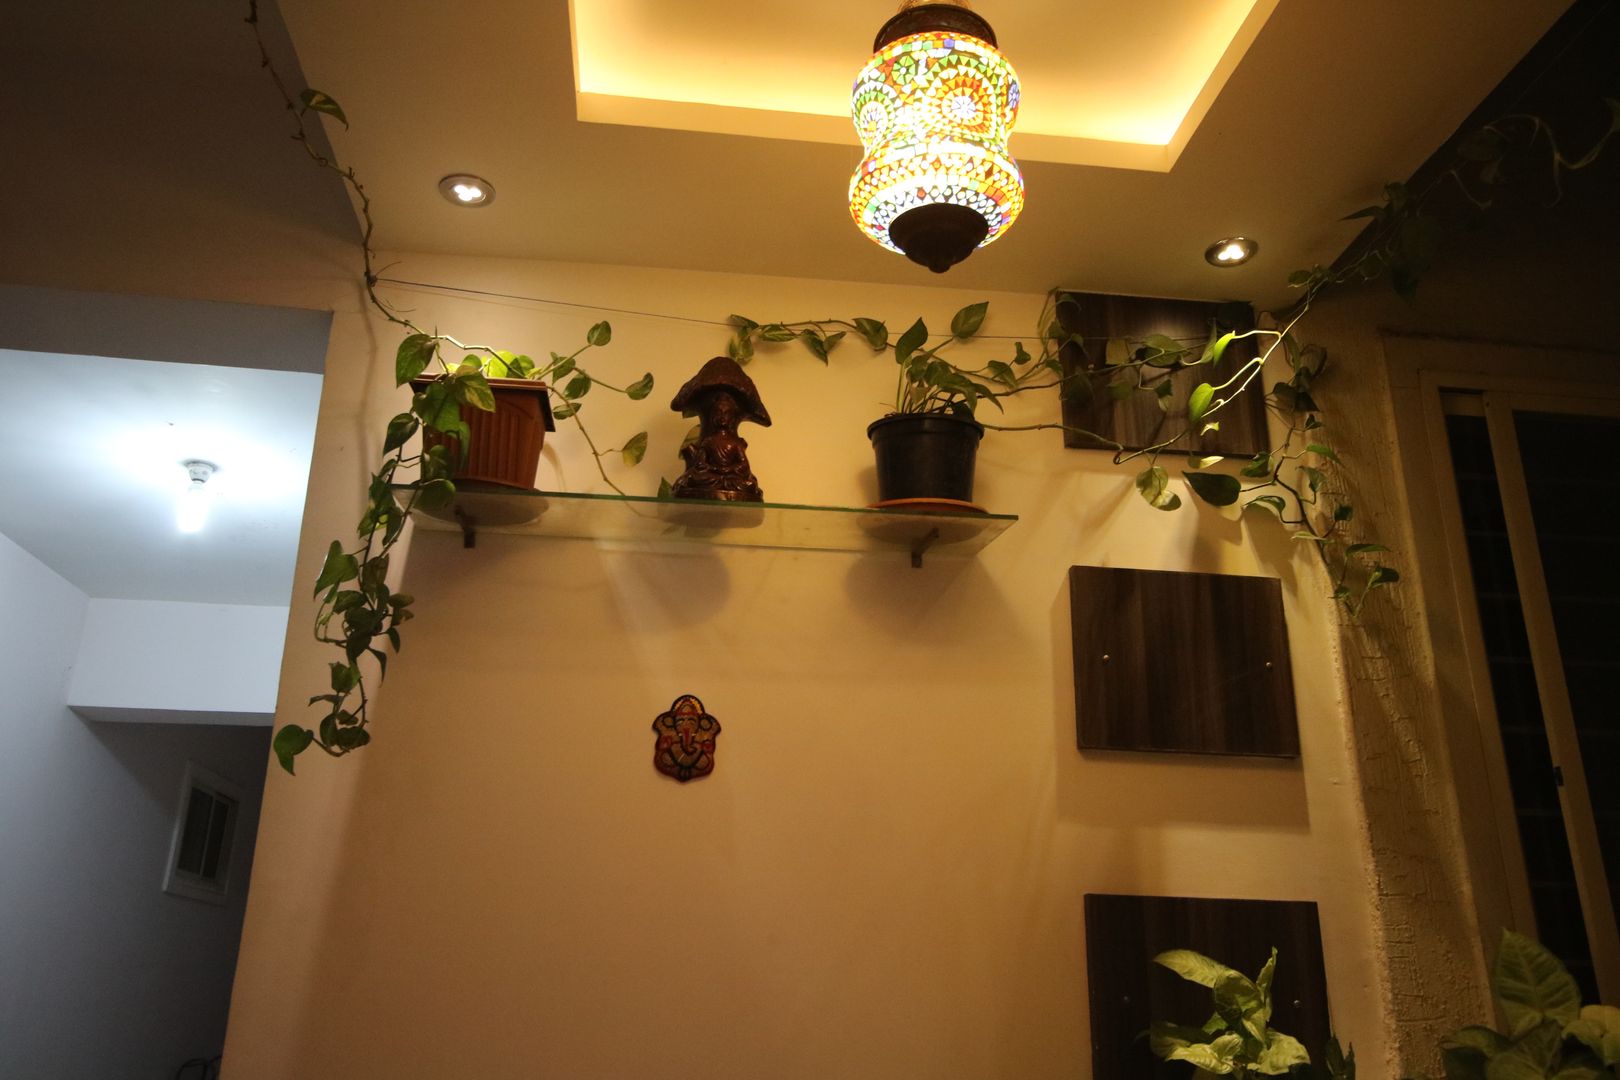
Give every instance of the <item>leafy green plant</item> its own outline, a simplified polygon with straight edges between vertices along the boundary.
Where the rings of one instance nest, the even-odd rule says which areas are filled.
[[[1389,548],[1360,530],[1342,458],[1333,445],[1322,389],[1329,359],[1326,349],[1301,338],[1306,317],[1324,291],[1386,280],[1396,293],[1410,301],[1441,250],[1445,234],[1437,208],[1444,193],[1458,192],[1469,209],[1483,212],[1498,204],[1519,162],[1529,160],[1528,172],[1545,178],[1549,205],[1561,197],[1566,176],[1592,166],[1620,131],[1620,101],[1604,98],[1609,125],[1583,153],[1569,151],[1545,122],[1531,114],[1508,114],[1458,141],[1451,164],[1418,189],[1390,182],[1380,203],[1352,212],[1343,220],[1366,220],[1364,233],[1337,264],[1294,270],[1286,283],[1300,293],[1294,301],[1265,315],[1259,328],[1237,331],[1215,320],[1205,337],[1187,341],[1159,335],[1106,341],[1101,357],[1089,357],[1090,343],[1065,327],[1078,326],[1076,295],[1054,289],[1039,319],[1038,352],[1033,355],[1019,342],[1012,358],[969,369],[953,364],[940,351],[977,333],[987,305],[978,303],[956,313],[949,336],[934,346],[920,318],[894,342],[885,323],[871,318],[764,323],[735,315],[731,355],[742,363],[752,357],[756,343],[800,341],[822,362],[846,335],[853,332],[877,352],[892,350],[900,369],[892,411],[974,414],[979,404],[1029,390],[1057,387],[1071,401],[1105,394],[1118,402],[1145,393],[1168,415],[1182,371],[1218,366],[1234,342],[1254,338],[1256,353],[1228,374],[1195,384],[1182,407],[1186,424],[1165,440],[1132,451],[1094,433],[1068,427],[1115,449],[1116,465],[1146,459],[1135,478],[1135,490],[1152,508],[1171,512],[1183,506],[1160,456],[1185,449],[1189,439],[1219,428],[1221,412],[1249,393],[1259,393],[1283,426],[1279,442],[1230,471],[1211,471],[1222,458],[1189,454],[1182,474],[1194,495],[1209,505],[1268,513],[1316,552],[1331,582],[1332,594],[1355,615],[1373,593],[1400,581],[1400,571],[1384,560]],[[1079,347],[1090,373],[1066,371],[1058,353],[1069,343]],[[1066,428],[1057,422],[1008,427],[982,421],[987,428],[1007,430]],[[1286,363],[1286,377],[1265,388],[1264,374]]]
[[[1399,182],[1385,185],[1383,201],[1348,214],[1344,220],[1366,220],[1364,233],[1337,264],[1294,270],[1286,282],[1301,294],[1291,303],[1268,314],[1263,328],[1203,342],[1183,342],[1165,338],[1108,342],[1099,389],[1121,400],[1137,393],[1152,393],[1161,407],[1169,408],[1170,380],[1182,369],[1217,362],[1230,341],[1252,336],[1260,346],[1255,356],[1222,381],[1198,383],[1186,400],[1186,427],[1166,440],[1136,451],[1115,453],[1116,464],[1146,457],[1146,465],[1136,477],[1137,490],[1154,508],[1171,512],[1181,505],[1159,456],[1218,426],[1220,412],[1247,392],[1264,392],[1268,408],[1286,424],[1281,443],[1243,463],[1238,476],[1201,471],[1220,459],[1192,456],[1183,474],[1195,496],[1214,506],[1234,505],[1275,515],[1294,537],[1313,546],[1331,579],[1334,597],[1357,612],[1371,593],[1400,581],[1400,573],[1381,558],[1388,549],[1371,537],[1356,534],[1355,509],[1340,478],[1345,466],[1331,442],[1319,384],[1329,364],[1326,349],[1301,340],[1302,324],[1320,295],[1337,287],[1387,281],[1397,294],[1411,302],[1442,248],[1445,232],[1437,210],[1443,194],[1457,191],[1472,211],[1491,210],[1510,181],[1515,160],[1532,159],[1535,174],[1546,176],[1548,205],[1560,199],[1566,175],[1591,167],[1620,130],[1620,101],[1604,98],[1609,126],[1583,154],[1568,151],[1545,121],[1527,114],[1511,114],[1484,126],[1457,142],[1451,164],[1417,190]],[[1286,360],[1289,376],[1265,390],[1261,375],[1274,355]],[[1046,333],[1068,340],[1059,321]]]
[[[759,344],[799,342],[822,363],[852,333],[875,353],[892,353],[897,369],[893,413],[939,412],[976,418],[987,429],[1009,431],[1059,429],[1078,433],[1114,449],[1116,465],[1146,456],[1148,463],[1135,477],[1136,491],[1154,508],[1170,512],[1183,505],[1158,457],[1197,433],[1219,429],[1218,413],[1247,392],[1257,392],[1260,373],[1277,348],[1290,360],[1291,376],[1268,393],[1268,406],[1287,422],[1280,443],[1244,463],[1240,475],[1206,470],[1222,457],[1189,455],[1184,475],[1196,496],[1216,507],[1244,501],[1244,507],[1270,511],[1319,552],[1332,580],[1334,597],[1358,609],[1372,591],[1399,581],[1398,570],[1372,560],[1387,548],[1370,540],[1344,538],[1355,509],[1328,477],[1341,460],[1329,442],[1312,389],[1328,358],[1319,346],[1299,346],[1291,330],[1309,307],[1303,304],[1280,329],[1234,330],[1217,316],[1205,336],[1193,342],[1155,334],[1141,340],[1109,339],[1100,364],[1064,365],[1060,350],[1073,344],[1086,356],[1088,341],[1064,327],[1079,326],[1079,296],[1053,289],[1039,317],[1035,354],[1016,341],[1011,356],[968,367],[953,362],[945,351],[976,336],[988,310],[987,301],[969,305],[954,314],[949,333],[935,340],[921,317],[896,339],[885,322],[869,317],[763,323],[735,314],[728,353],[741,364],[751,361]],[[1001,424],[984,419],[980,406],[987,402],[1002,412],[1002,400],[1020,393],[1056,388],[1064,399],[1086,401],[1101,393],[1119,402],[1137,393],[1149,393],[1160,408],[1169,411],[1177,374],[1191,368],[1219,366],[1233,343],[1255,337],[1266,346],[1219,382],[1197,383],[1186,401],[1186,428],[1156,445],[1130,451],[1103,435],[1063,423]]]
[[[464,343],[451,335],[422,328],[379,296],[371,200],[353,168],[342,166],[322,151],[310,131],[316,116],[325,115],[348,128],[346,113],[331,95],[309,87],[292,94],[272,62],[259,27],[257,0],[249,0],[247,18],[266,69],[294,123],[293,137],[316,166],[338,176],[354,196],[362,224],[361,250],[364,282],[370,304],[390,322],[407,331],[396,352],[395,381],[399,388],[428,373],[438,376],[413,395],[408,409],[389,420],[382,442],[382,461],[369,480],[366,508],[357,526],[357,545],[332,541],[314,588],[319,604],[314,624],[315,640],[341,650],[342,659],[330,662],[330,688],[308,700],[324,712],[313,728],[288,723],[277,730],[271,745],[281,766],[292,774],[296,757],[312,746],[339,757],[370,743],[366,661],[374,662],[379,680],[386,674],[388,650],[400,651],[400,626],[413,617],[413,597],[391,591],[386,583],[391,552],[414,508],[444,506],[454,498],[456,462],[442,443],[411,454],[405,447],[417,433],[450,437],[465,452],[470,431],[461,414],[464,407],[493,412],[496,404],[489,378],[542,380],[563,399],[552,411],[555,419],[572,419],[593,453],[604,482],[623,493],[601,465],[602,457],[617,452],[628,466],[639,464],[646,452],[648,433],[640,431],[621,446],[600,451],[579,416],[585,396],[597,385],[637,401],[648,397],[655,382],[650,372],[624,387],[608,383],[585,369],[578,360],[587,349],[610,343],[610,323],[598,322],[588,330],[585,344],[567,355],[551,352],[547,361],[485,345]]]
[[[1190,949],[1169,950],[1154,957],[1154,962],[1211,991],[1214,1013],[1201,1027],[1156,1020],[1147,1032],[1152,1051],[1162,1059],[1188,1062],[1194,1069],[1193,1077],[1272,1075],[1314,1076],[1327,1080],[1355,1080],[1354,1052],[1343,1052],[1336,1040],[1330,1040],[1320,1065],[1313,1065],[1305,1047],[1298,1040],[1271,1027],[1272,1005],[1271,988],[1278,958],[1275,947],[1255,979]]]
[[[953,316],[948,333],[936,339],[921,317],[896,337],[884,321],[868,317],[764,323],[739,315],[730,316],[736,330],[727,348],[730,356],[744,365],[754,357],[757,344],[800,341],[823,364],[850,333],[876,353],[892,353],[897,369],[892,414],[941,413],[974,418],[984,402],[1003,412],[1002,399],[1032,390],[1073,387],[1086,381],[1082,373],[1066,374],[1054,348],[1034,356],[1018,341],[1009,357],[971,366],[957,365],[946,353],[954,345],[972,340],[980,331],[988,310],[988,301],[965,306]],[[985,422],[985,427],[1007,430],[1023,430]]]
[[[1578,986],[1562,963],[1543,946],[1524,935],[1505,930],[1492,969],[1492,989],[1506,1027],[1500,1031],[1481,1025],[1467,1026],[1449,1035],[1440,1045],[1445,1080],[1597,1080],[1620,1077],[1620,1009],[1604,1005],[1582,1005]]]
[[[1209,505],[1267,512],[1318,553],[1332,583],[1333,597],[1357,612],[1371,592],[1399,581],[1399,572],[1378,559],[1388,548],[1368,538],[1349,535],[1356,509],[1333,474],[1343,464],[1330,439],[1316,384],[1327,367],[1327,352],[1319,346],[1299,343],[1294,331],[1309,309],[1310,297],[1288,312],[1268,314],[1270,325],[1238,331],[1218,313],[1203,338],[1188,341],[1155,334],[1144,339],[1109,339],[1096,363],[1090,360],[1095,344],[1064,328],[1079,325],[1079,298],[1069,292],[1054,292],[1056,317],[1043,331],[1043,354],[1070,344],[1084,357],[1090,385],[1070,396],[1105,394],[1117,402],[1145,393],[1168,414],[1182,371],[1219,366],[1236,342],[1256,341],[1255,353],[1217,381],[1196,382],[1183,405],[1185,424],[1171,436],[1141,449],[1115,451],[1115,464],[1147,459],[1134,481],[1139,495],[1158,511],[1175,511],[1183,505],[1160,458],[1166,451],[1181,450],[1192,437],[1219,430],[1219,414],[1247,393],[1263,393],[1268,410],[1282,421],[1281,438],[1272,447],[1242,462],[1236,472],[1211,470],[1223,457],[1188,453],[1182,474],[1193,494]],[[1287,361],[1289,377],[1264,390],[1261,376],[1273,357]]]

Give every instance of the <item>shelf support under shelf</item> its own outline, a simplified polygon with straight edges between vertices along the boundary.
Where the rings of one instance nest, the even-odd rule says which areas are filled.
[[[465,513],[459,505],[454,508],[454,514],[461,527],[464,549],[472,549],[476,547],[476,520]]]
[[[936,526],[914,543],[911,549],[911,567],[919,570],[923,564],[923,554],[940,538],[940,529]]]

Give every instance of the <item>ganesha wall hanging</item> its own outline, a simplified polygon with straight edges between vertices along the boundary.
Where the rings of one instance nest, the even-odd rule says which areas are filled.
[[[656,735],[654,763],[658,771],[681,782],[708,775],[714,769],[717,736],[721,733],[721,726],[717,719],[707,713],[701,701],[694,695],[686,694],[677,698],[669,709],[654,720],[652,728]]]

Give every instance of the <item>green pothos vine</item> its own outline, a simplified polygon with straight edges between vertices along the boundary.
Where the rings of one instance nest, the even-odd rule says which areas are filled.
[[[642,430],[621,446],[600,451],[580,417],[583,399],[596,385],[638,401],[648,396],[655,382],[651,372],[625,386],[612,385],[579,364],[584,351],[610,343],[611,327],[605,320],[590,327],[585,344],[565,355],[552,351],[544,362],[509,350],[463,341],[443,331],[421,327],[379,295],[371,199],[355,171],[326,155],[312,135],[313,114],[326,115],[348,128],[343,108],[330,95],[308,87],[293,94],[272,63],[259,23],[257,0],[249,0],[246,21],[254,35],[261,61],[292,120],[292,138],[316,167],[335,174],[353,195],[362,224],[360,245],[367,298],[374,309],[406,333],[396,352],[395,383],[401,388],[426,375],[437,376],[413,394],[409,408],[388,421],[380,464],[372,474],[354,546],[332,541],[313,591],[318,603],[313,629],[316,640],[340,651],[342,659],[330,662],[330,689],[308,700],[323,711],[314,728],[289,723],[278,730],[271,744],[280,764],[291,774],[296,756],[313,746],[339,757],[370,742],[366,661],[375,662],[378,680],[385,676],[389,652],[401,648],[400,626],[412,618],[413,596],[391,591],[386,581],[391,553],[413,509],[443,507],[455,497],[453,450],[441,438],[463,449],[470,435],[463,410],[494,411],[495,401],[489,378],[529,379],[547,383],[564,400],[552,410],[555,419],[572,419],[593,453],[604,482],[623,493],[600,463],[606,454],[619,453],[627,465],[638,465],[645,455],[648,435]],[[426,448],[410,454],[405,447],[420,432]]]
[[[1322,293],[1340,286],[1385,280],[1408,301],[1437,254],[1443,229],[1430,204],[1444,191],[1457,190],[1475,210],[1489,210],[1507,177],[1504,165],[1510,154],[1544,145],[1552,202],[1561,197],[1565,174],[1590,167],[1620,128],[1620,101],[1603,99],[1612,117],[1607,131],[1582,155],[1568,155],[1552,129],[1538,117],[1516,113],[1494,121],[1459,142],[1452,165],[1418,191],[1390,182],[1380,203],[1349,214],[1344,220],[1368,219],[1369,227],[1338,265],[1297,270],[1287,278],[1298,299],[1265,317],[1260,327],[1239,330],[1218,313],[1204,338],[1192,340],[1153,335],[1141,340],[1109,339],[1101,348],[1079,334],[1079,297],[1060,289],[1050,292],[1038,323],[1039,353],[1031,354],[1019,341],[1010,358],[968,367],[951,362],[945,350],[976,335],[988,309],[983,302],[959,310],[944,338],[931,346],[929,330],[920,318],[893,341],[885,323],[869,318],[761,322],[734,314],[730,355],[746,364],[759,342],[802,342],[821,362],[850,333],[878,352],[891,352],[898,367],[894,412],[944,412],[972,417],[991,430],[1064,429],[1114,448],[1115,465],[1146,459],[1135,479],[1136,491],[1155,509],[1172,512],[1183,505],[1160,458],[1165,452],[1186,450],[1191,440],[1219,429],[1221,412],[1248,394],[1262,394],[1268,411],[1282,420],[1280,441],[1228,472],[1209,470],[1223,458],[1189,453],[1183,474],[1195,496],[1212,505],[1267,513],[1315,550],[1331,582],[1332,597],[1355,616],[1372,593],[1400,581],[1400,572],[1382,559],[1388,548],[1359,530],[1347,488],[1348,472],[1330,437],[1331,410],[1318,403],[1328,352],[1300,339],[1301,325]],[[985,421],[978,406],[1029,391],[1055,388],[1069,401],[1104,394],[1118,402],[1146,393],[1166,414],[1179,409],[1185,422],[1169,438],[1131,449],[1095,432],[1057,422],[1011,426]],[[1195,383],[1183,402],[1176,399],[1186,371],[1219,366],[1234,343],[1253,339],[1253,354],[1220,379]],[[1288,377],[1265,387],[1264,372],[1272,360],[1286,361]]]

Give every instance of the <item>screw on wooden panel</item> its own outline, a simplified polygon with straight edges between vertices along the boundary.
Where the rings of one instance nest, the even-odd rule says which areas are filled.
[[[1273,667],[1273,663],[1269,661],[1264,662],[1264,668],[1270,671]]]
[[[1297,999],[1292,1002],[1294,1008],[1298,1009],[1302,1007],[1302,1002]]]
[[[1103,654],[1101,657],[1101,662],[1105,664],[1109,663],[1111,658],[1109,654]]]
[[[1128,995],[1124,995],[1121,999],[1123,1004],[1127,1005],[1131,1004],[1132,998]]]

